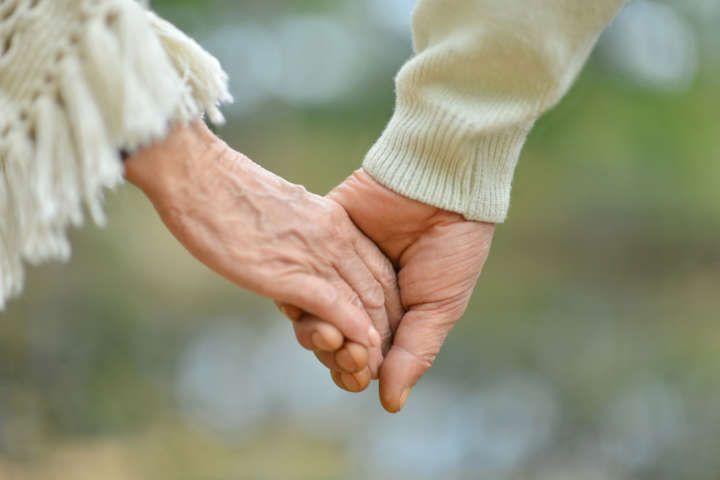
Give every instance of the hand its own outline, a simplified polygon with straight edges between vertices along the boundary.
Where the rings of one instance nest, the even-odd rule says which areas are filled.
[[[327,197],[343,206],[357,226],[378,245],[399,270],[398,278],[402,302],[407,311],[398,324],[391,323],[390,328],[394,335],[390,349],[384,360],[379,373],[381,402],[387,411],[396,412],[403,407],[413,386],[432,365],[447,335],[465,311],[490,249],[495,228],[493,224],[465,220],[461,215],[436,208],[404,197],[382,186],[363,170],[358,170]]]
[[[394,277],[387,274],[392,268],[374,244],[361,234],[336,202],[312,194],[263,169],[229,147],[213,135],[201,121],[189,126],[177,128],[161,143],[144,149],[131,157],[126,164],[126,177],[141,188],[152,202],[170,231],[193,255],[210,268],[238,285],[275,300],[296,307],[336,326],[346,338],[365,347],[379,346],[381,340],[374,325],[387,325],[386,301],[399,303]]]

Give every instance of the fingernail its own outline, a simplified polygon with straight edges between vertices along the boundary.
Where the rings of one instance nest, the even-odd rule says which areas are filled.
[[[370,344],[371,346],[380,347],[382,342],[381,336],[377,330],[374,326],[371,326],[368,333]]]
[[[412,390],[411,388],[406,388],[402,393],[400,399],[399,411],[403,409]]]

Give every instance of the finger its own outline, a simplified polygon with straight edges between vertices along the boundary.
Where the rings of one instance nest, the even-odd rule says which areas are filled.
[[[379,334],[379,330],[388,330],[388,323],[387,314],[385,310],[385,298],[383,288],[357,253],[353,250],[351,254],[335,265],[338,274],[344,281],[358,296],[365,310],[369,316],[378,334],[374,337],[378,340],[378,345],[381,344],[382,338]]]
[[[377,379],[382,358],[379,347],[373,347],[369,349],[357,343],[347,342],[343,347],[344,337],[334,326],[311,317],[304,316],[300,321],[293,323],[298,341],[305,349],[314,351],[319,360],[329,369],[352,373],[369,366],[372,379]]]
[[[357,363],[370,368],[372,378],[377,379],[383,356],[381,348],[376,346],[368,348],[356,343],[348,342],[351,352],[339,351],[345,343],[342,333],[332,325],[309,315],[304,315],[299,321],[293,322],[296,337],[301,346],[306,349],[318,352],[332,352],[341,357],[345,357],[349,354]],[[334,362],[332,366],[326,364],[330,369],[350,371],[357,371],[358,367],[339,368]],[[363,353],[354,353],[362,349]],[[351,365],[348,361],[347,365]]]
[[[379,374],[380,369],[385,357],[382,346],[372,346],[368,348],[368,367],[370,370],[372,380],[373,379],[377,379]]]
[[[287,318],[292,321],[298,321],[302,317],[303,313],[299,308],[289,305],[278,302],[274,302],[282,314]]]
[[[404,406],[412,389],[421,377],[430,369],[448,334],[457,319],[449,316],[442,312],[433,311],[411,310],[403,318],[395,334],[393,345],[384,360],[380,373],[380,399],[384,408],[391,413],[395,413],[401,410]]]
[[[339,366],[342,371],[349,373],[355,373],[367,368],[369,355],[368,349],[358,344],[351,342],[346,342],[346,344],[338,351],[334,353],[335,363]]]
[[[296,337],[300,345],[309,350],[317,351],[334,352],[340,349],[343,345],[345,341],[344,337],[338,329],[329,323],[322,321],[311,315],[303,315],[298,321],[292,322]]]
[[[382,354],[386,354],[392,342],[392,336],[404,313],[398,283],[397,274],[392,264],[383,253],[371,240],[361,235],[355,243],[356,251],[376,280],[383,289],[387,322],[376,326],[383,342]]]
[[[370,338],[373,337],[373,343],[379,343],[379,337],[357,294],[340,278],[334,278],[333,282],[308,275],[298,275],[293,278],[285,285],[283,298],[276,299],[281,303],[292,305],[318,318],[324,319],[333,325],[348,339],[366,346],[370,346]]]
[[[338,371],[342,373],[356,373],[368,368],[368,353],[366,348],[354,343],[348,343],[341,349],[336,352],[318,351],[314,351],[315,355],[321,363],[329,369],[334,371]]]
[[[313,352],[319,361],[332,372],[332,371],[336,371],[340,372],[341,370],[339,366],[335,361],[334,352],[313,351]]]
[[[358,393],[363,391],[368,388],[371,380],[370,370],[366,368],[360,372],[351,374],[347,373],[343,373],[336,371],[331,371],[331,376],[336,385],[342,389],[354,393]]]

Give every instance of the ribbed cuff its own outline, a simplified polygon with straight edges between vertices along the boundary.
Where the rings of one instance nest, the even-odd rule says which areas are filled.
[[[518,159],[531,125],[507,128],[497,132],[483,131],[447,114],[416,107],[398,108],[381,137],[368,153],[363,164],[364,169],[380,183],[396,192],[408,197],[439,208],[459,213],[469,220],[502,223],[506,218],[509,209],[512,178]]]

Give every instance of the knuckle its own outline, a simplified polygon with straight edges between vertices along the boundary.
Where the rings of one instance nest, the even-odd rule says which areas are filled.
[[[431,369],[433,365],[434,365],[437,358],[437,354],[425,354],[420,356],[419,355],[418,359],[423,366],[424,369],[427,370]]]
[[[434,365],[438,355],[437,352],[424,352],[420,354],[415,354],[416,359],[423,368],[423,369],[428,370]]]
[[[437,358],[437,355],[425,355],[419,358],[419,359],[425,371],[430,370],[433,366],[434,365]]]
[[[404,353],[410,357],[424,370],[429,370],[434,364],[437,358],[438,353],[430,350],[422,352],[415,352],[402,347],[399,347]]]
[[[348,302],[354,306],[360,309],[364,309],[364,304],[362,300],[358,294],[354,293],[351,293],[348,299]]]
[[[385,303],[385,299],[384,290],[379,283],[374,283],[374,284],[365,289],[362,293],[362,297],[364,305],[369,308],[382,308]]]
[[[387,261],[384,261],[379,271],[378,276],[378,281],[384,286],[388,288],[397,288],[397,276],[395,271],[391,264]]]
[[[337,304],[339,297],[337,290],[333,286],[329,285],[320,286],[316,285],[309,288],[305,289],[305,295],[308,302],[309,303],[321,308],[333,307]]]

